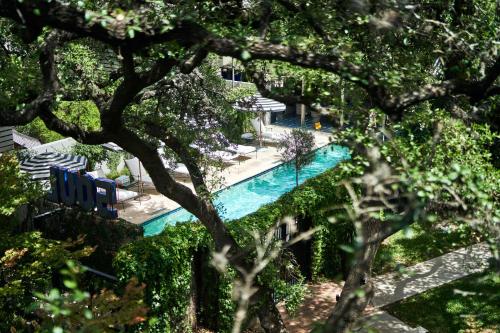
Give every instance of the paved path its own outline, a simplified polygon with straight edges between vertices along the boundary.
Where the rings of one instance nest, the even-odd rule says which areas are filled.
[[[487,244],[483,242],[451,252],[418,264],[408,268],[408,274],[403,275],[396,273],[391,273],[378,276],[373,279],[375,284],[375,295],[372,300],[372,304],[376,309],[437,287],[472,274],[484,271],[488,266],[488,259],[492,256]],[[424,328],[420,327],[413,328],[384,311],[380,310],[376,312],[368,315],[358,322],[358,328],[355,332],[362,333],[369,332],[368,328],[376,329],[381,333],[414,333],[427,332]]]
[[[334,307],[336,302],[335,297],[336,295],[341,293],[342,287],[341,285],[331,282],[323,282],[325,283],[313,284],[308,284],[304,299],[295,316],[291,317],[287,314],[284,308],[281,304],[278,307],[289,333],[308,333],[312,329],[315,322],[320,322],[326,320]]]
[[[356,328],[353,328],[353,333],[373,333],[374,331],[378,333],[424,333],[428,331],[419,326],[414,328],[409,326],[397,318],[384,311],[377,311],[365,316],[362,320],[358,321]]]
[[[376,309],[423,292],[477,272],[484,271],[488,266],[488,260],[491,254],[486,243],[480,243],[457,250],[407,268],[408,274],[391,273],[378,276],[374,278],[375,288],[375,295],[372,301],[373,307],[367,308],[367,315],[359,322],[357,332],[368,332],[367,327],[375,328],[381,333],[393,333],[406,332],[410,333],[427,332],[420,327],[413,328],[387,313]],[[282,307],[280,311],[290,333],[303,333],[311,331],[314,322],[326,320],[335,304],[335,295],[340,293],[342,286],[330,282],[313,285],[309,285],[304,302],[294,317],[289,317]]]
[[[483,242],[451,252],[424,262],[415,265],[408,268],[409,274],[402,275],[397,273],[391,273],[378,276],[373,279],[375,284],[375,295],[372,301],[373,307],[381,307],[423,292],[469,275],[475,273],[483,271],[488,267],[488,260],[491,254],[487,244]]]

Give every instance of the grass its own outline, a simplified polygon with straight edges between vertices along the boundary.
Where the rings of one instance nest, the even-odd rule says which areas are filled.
[[[500,276],[486,273],[480,273],[461,279],[390,305],[384,309],[391,314],[412,326],[421,326],[433,333],[476,333],[480,332],[491,333],[500,332]]]
[[[372,272],[377,275],[394,271],[401,267],[407,267],[439,256],[457,249],[470,245],[479,241],[469,229],[463,230],[456,230],[448,232],[437,228],[425,227],[421,225],[412,225],[408,230],[399,232],[388,238],[382,245],[377,254]]]

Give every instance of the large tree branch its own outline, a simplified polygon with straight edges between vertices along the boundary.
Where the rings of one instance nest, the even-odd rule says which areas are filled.
[[[486,71],[485,77],[478,81],[450,80],[435,84],[429,84],[411,92],[401,94],[397,96],[389,98],[383,101],[381,107],[385,111],[391,116],[400,117],[405,109],[418,103],[440,97],[458,95],[464,95],[468,97],[472,103],[476,103],[489,97],[500,94],[500,89],[496,86],[492,86],[500,74],[500,56]]]
[[[124,47],[132,51],[138,50],[150,45],[174,40],[181,46],[192,46],[205,38],[207,33],[204,29],[200,29],[200,25],[187,21],[181,21],[173,28],[167,31],[160,27],[153,28],[144,23],[144,27],[135,33],[133,38],[129,37],[128,31],[130,22],[121,17],[102,17],[96,12],[87,11],[59,1],[40,1],[30,0],[22,1],[0,0],[0,16],[9,18],[25,26],[32,31],[31,35],[35,36],[41,33],[41,29],[45,26],[49,26],[55,28],[75,33],[81,36],[90,37],[116,47]]]
[[[198,24],[190,21],[179,21],[173,29],[164,32],[159,28],[144,27],[134,38],[129,38],[127,34],[122,33],[127,29],[127,23],[115,18],[108,19],[106,28],[99,24],[97,19],[86,21],[82,10],[54,1],[43,4],[40,16],[34,14],[40,2],[29,1],[17,2],[0,1],[0,15],[8,17],[27,25],[31,24],[46,25],[71,31],[84,36],[90,36],[111,45],[118,46],[131,52],[152,44],[168,41],[174,41],[178,44],[185,47],[191,47],[195,45],[203,45],[204,52],[209,51],[222,55],[234,57],[245,62],[252,59],[284,61],[295,65],[307,68],[321,69],[334,73],[366,90],[377,105],[386,113],[392,117],[397,119],[401,117],[405,109],[420,102],[448,95],[466,95],[476,102],[497,93],[497,89],[489,90],[487,94],[481,93],[479,87],[486,89],[491,78],[495,79],[498,75],[491,75],[479,85],[475,82],[445,81],[441,83],[426,86],[417,90],[393,96],[373,71],[351,63],[334,54],[321,54],[304,51],[282,45],[273,44],[263,41],[258,41],[241,43],[231,39],[215,36]],[[125,89],[123,96],[128,95],[129,91]],[[33,17],[33,22],[25,19]]]
[[[106,27],[103,27],[98,19],[86,20],[84,11],[72,6],[61,3],[57,1],[45,2],[41,4],[37,1],[12,2],[4,0],[0,0],[0,16],[8,17],[24,25],[35,24],[57,28],[76,33],[82,36],[88,36],[113,46],[121,47],[132,52],[150,45],[170,41],[175,41],[180,45],[186,47],[205,44],[207,50],[222,55],[231,56],[244,61],[248,60],[242,54],[243,49],[248,51],[254,59],[269,60],[279,60],[305,67],[314,68],[320,68],[331,71],[343,76],[363,74],[360,67],[342,60],[338,56],[315,54],[280,45],[273,44],[262,41],[243,45],[230,39],[220,38],[210,33],[200,25],[194,22],[186,20],[177,22],[176,26],[170,30],[162,33],[162,27],[154,28],[144,26],[132,39],[122,32],[128,28],[127,23],[115,18],[107,18]],[[27,20],[28,16],[31,20]]]
[[[196,199],[213,208],[213,203],[206,196],[208,190],[200,167],[196,160],[192,150],[184,145],[166,129],[157,123],[149,122],[145,124],[145,129],[148,134],[160,140],[177,155],[186,166],[189,172],[190,177],[197,192],[202,192],[200,197],[196,197]],[[231,247],[231,251],[227,254],[231,264],[241,267],[247,267],[246,259],[251,250],[250,248],[246,249],[240,249],[232,235],[228,231],[218,213],[212,212],[215,215],[207,222],[206,216],[202,218],[198,217],[211,233],[212,237],[217,237],[211,232],[221,232],[225,234],[224,238],[220,243],[216,244],[217,250],[220,251],[227,245]],[[209,228],[207,224],[217,224]]]
[[[178,61],[171,58],[161,59],[155,63],[149,71],[140,74],[136,74],[132,52],[124,51],[123,56],[124,80],[117,88],[106,111],[102,112],[101,119],[102,126],[112,131],[115,128],[122,126],[122,114],[125,109],[134,99],[139,92],[145,88],[155,83],[165,76],[172,68],[178,65]]]
[[[208,55],[208,51],[203,45],[196,50],[195,50],[193,54],[185,60],[181,62],[179,68],[180,66],[181,73],[185,74],[189,74],[190,73],[202,63]]]
[[[102,144],[111,141],[109,136],[106,132],[102,131],[85,131],[80,127],[74,124],[66,122],[55,116],[48,108],[40,111],[39,116],[48,128],[55,131],[64,136],[68,137],[72,137],[78,141],[82,143],[91,145]]]

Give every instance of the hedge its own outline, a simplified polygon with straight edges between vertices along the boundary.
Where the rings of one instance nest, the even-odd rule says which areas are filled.
[[[146,284],[146,301],[150,308],[150,315],[156,317],[156,322],[149,327],[151,332],[175,332],[188,331],[193,323],[192,306],[193,301],[191,294],[197,282],[192,279],[193,268],[202,271],[204,289],[198,291],[203,299],[203,304],[198,305],[198,324],[220,332],[228,331],[231,326],[234,305],[231,299],[231,289],[232,273],[222,277],[209,264],[210,254],[213,249],[213,243],[204,227],[196,223],[181,223],[174,226],[168,226],[161,234],[136,241],[121,248],[114,260],[113,266],[120,281],[127,282],[133,275]],[[312,242],[311,272],[314,280],[323,276],[332,277],[342,272],[341,265],[342,254],[338,245],[348,243],[352,237],[352,226],[341,218],[337,223],[328,222],[328,217],[337,206],[342,206],[349,201],[347,193],[343,186],[339,186],[340,181],[351,177],[354,173],[347,163],[309,180],[273,203],[264,206],[250,215],[227,223],[229,230],[243,247],[252,240],[251,230],[267,230],[284,216],[296,216],[299,220],[307,218],[312,221],[312,226],[322,227],[315,235]],[[280,267],[271,266],[262,275],[265,279],[270,276],[275,276]],[[275,288],[283,285],[283,280],[261,281]],[[279,292],[276,294],[287,294],[287,292]]]

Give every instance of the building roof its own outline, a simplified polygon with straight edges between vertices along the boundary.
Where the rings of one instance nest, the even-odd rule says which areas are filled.
[[[77,141],[70,137],[67,138],[55,141],[45,144],[30,148],[29,150],[31,154],[32,153],[37,154],[45,152],[58,152],[65,153],[69,152],[72,148],[77,142]]]
[[[19,132],[14,129],[12,130],[13,140],[15,144],[24,148],[31,148],[42,145],[41,144],[41,142],[37,139],[24,134]]]
[[[0,127],[0,152],[5,152],[13,149],[12,127]]]

